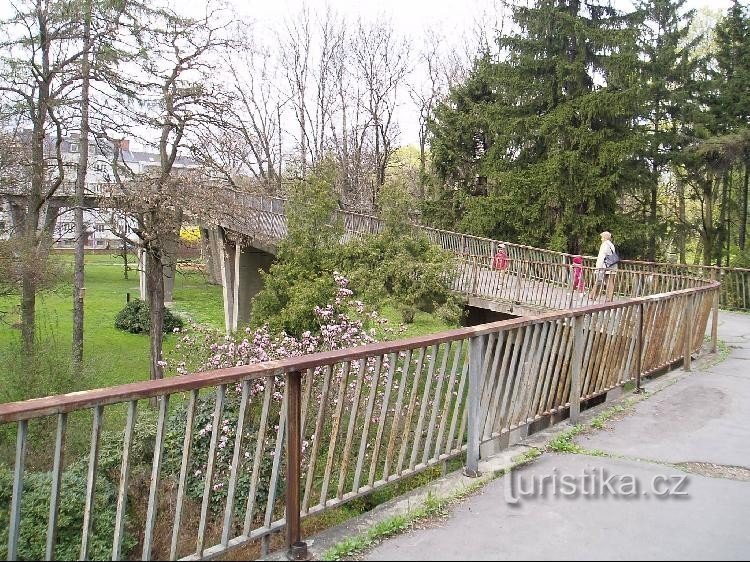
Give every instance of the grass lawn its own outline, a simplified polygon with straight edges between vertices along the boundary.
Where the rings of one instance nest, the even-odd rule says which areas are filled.
[[[40,352],[36,367],[37,376],[33,378],[21,361],[18,297],[0,297],[0,343],[0,402],[93,388],[98,388],[149,379],[148,336],[141,334],[131,334],[114,329],[114,318],[126,303],[126,294],[130,292],[132,298],[138,298],[138,275],[136,271],[129,271],[129,279],[124,279],[122,261],[114,255],[89,253],[86,257],[85,332],[84,348],[85,360],[84,373],[71,373],[69,368],[72,325],[72,284],[66,283],[54,290],[38,294],[37,302],[37,326]],[[175,283],[173,310],[186,319],[221,330],[224,325],[222,287],[208,284],[202,272],[178,271]],[[454,327],[431,315],[419,312],[414,320],[399,337],[407,337],[442,331]],[[386,306],[380,312],[394,328],[402,322],[396,307]],[[66,265],[72,278],[72,253],[52,256]],[[171,351],[176,339],[172,334],[165,337],[165,356]]]
[[[69,373],[72,324],[72,284],[66,284],[52,291],[41,293],[37,299],[37,327],[39,338],[41,380],[28,381],[19,389],[18,380],[22,375],[18,305],[18,297],[0,297],[0,311],[5,311],[0,324],[0,402],[64,391],[103,387],[149,379],[148,335],[126,333],[114,328],[114,318],[126,303],[126,293],[130,293],[132,298],[138,298],[138,273],[129,271],[129,279],[124,279],[122,261],[108,254],[86,255],[86,273],[84,357],[86,366],[83,373]],[[221,287],[209,285],[201,273],[178,273],[175,284],[175,309],[198,322],[218,327],[223,326],[223,311]],[[73,255],[53,256],[72,267]],[[165,352],[172,348],[175,337],[168,335],[165,341]]]

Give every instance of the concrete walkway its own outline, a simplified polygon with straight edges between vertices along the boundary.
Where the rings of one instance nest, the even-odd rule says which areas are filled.
[[[423,560],[602,559],[625,560],[648,559],[748,559],[750,555],[750,315],[720,313],[719,337],[731,347],[728,359],[712,366],[711,357],[694,363],[693,373],[667,375],[672,384],[657,380],[648,384],[653,394],[607,425],[607,429],[579,436],[576,442],[588,452],[580,454],[546,454],[527,466],[488,484],[483,490],[455,507],[446,519],[427,522],[422,528],[386,541],[364,556],[367,560]]]

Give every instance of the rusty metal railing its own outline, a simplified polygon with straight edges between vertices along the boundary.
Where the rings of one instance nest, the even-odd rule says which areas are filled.
[[[505,244],[509,260],[518,263],[554,264],[572,266],[572,255],[566,253],[437,229],[419,225],[414,225],[433,242],[463,259],[477,257],[488,262],[495,253],[499,243]],[[684,277],[721,280],[719,303],[722,308],[745,310],[750,310],[750,269],[741,268],[659,263],[630,260],[622,260],[618,266],[620,271],[634,271]],[[231,198],[234,204],[233,209],[241,208],[257,211],[264,216],[248,219],[247,213],[233,213],[229,226],[242,230],[249,229],[251,234],[260,232],[267,236],[282,239],[286,233],[286,217],[284,213],[285,200],[277,197],[239,193],[227,188],[222,188],[229,194],[223,198]],[[347,232],[354,234],[369,234],[381,232],[384,222],[377,217],[346,211],[338,211]],[[594,256],[583,256],[583,265],[589,271],[593,271],[596,261]],[[537,276],[538,280],[545,281],[544,276]],[[533,270],[528,273],[533,275]]]
[[[255,365],[0,405],[0,427],[16,425],[16,448],[7,544],[7,559],[33,557],[19,537],[27,536],[30,513],[24,501],[25,466],[29,460],[38,465],[40,450],[28,457],[30,431],[48,428],[56,441],[48,464],[52,467],[48,525],[46,529],[47,549],[38,557],[55,558],[62,484],[69,466],[63,461],[71,419],[91,426],[79,557],[91,557],[94,533],[100,550],[103,539],[113,560],[125,556],[123,544],[138,544],[141,558],[202,559],[233,551],[285,527],[291,556],[304,557],[299,520],[333,508],[466,452],[468,474],[477,469],[479,445],[540,420],[569,411],[575,423],[582,401],[681,361],[689,368],[690,354],[698,350],[718,292],[718,282],[703,281],[701,286],[631,299],[406,339]],[[117,489],[115,523],[105,539],[95,524],[103,429],[114,430],[118,461],[108,474]],[[147,441],[150,451],[137,467],[142,479],[147,465],[148,480],[132,489],[136,449],[142,449],[135,419],[147,412],[150,399],[158,404],[153,436]],[[134,503],[133,490],[142,490],[144,500]],[[130,504],[139,512],[127,522]]]

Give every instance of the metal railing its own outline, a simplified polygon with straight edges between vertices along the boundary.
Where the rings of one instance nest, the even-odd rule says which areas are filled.
[[[59,556],[61,519],[66,479],[73,469],[72,427],[90,426],[85,471],[80,524],[65,520],[66,535],[80,534],[80,558],[105,555],[118,559],[139,554],[141,558],[209,559],[248,545],[285,527],[290,555],[302,557],[301,521],[465,453],[467,473],[476,472],[480,445],[545,418],[561,418],[566,411],[575,423],[583,401],[622,385],[680,362],[689,370],[692,353],[700,348],[710,315],[715,350],[719,283],[698,277],[622,268],[615,277],[613,302],[596,305],[581,299],[576,308],[401,340],[259,364],[0,405],[0,437],[15,429],[16,442],[6,546],[8,559]],[[539,302],[540,308],[571,308],[571,267],[563,254],[509,244],[508,268],[500,273],[489,268],[493,241],[425,228],[431,238],[465,258],[460,259],[455,289],[477,296]],[[25,499],[24,484],[31,482],[27,466],[49,468],[49,508],[46,529],[42,529]],[[265,209],[251,220],[269,233],[285,233],[285,219],[273,199],[260,199],[252,204]],[[112,525],[96,524],[104,476],[112,485]],[[347,213],[351,231],[378,231],[378,219]],[[158,405],[152,434],[141,435],[137,418],[152,416],[149,402]],[[33,552],[26,537],[46,533],[45,552]],[[29,435],[46,435],[51,446],[39,450]],[[584,266],[583,277],[587,287],[597,272]]]
[[[7,546],[8,560],[29,556],[18,547],[25,521],[24,482],[31,426],[54,429],[49,517],[46,532],[46,559],[55,558],[67,427],[73,416],[84,417],[91,425],[81,537],[80,558],[90,557],[103,427],[108,419],[114,428],[120,461],[109,477],[117,486],[116,515],[109,545],[112,559],[122,558],[125,536],[134,535],[142,558],[198,559],[215,557],[286,527],[288,548],[300,554],[300,519],[328,510],[466,452],[468,473],[477,468],[479,445],[536,421],[569,410],[574,423],[583,401],[682,360],[689,368],[690,354],[701,347],[705,328],[718,294],[718,282],[702,282],[702,286],[611,303],[449,331],[444,333],[317,354],[280,361],[0,405],[0,425],[15,424],[17,439]],[[137,416],[146,409],[148,400],[159,404],[150,456],[147,503],[140,517],[126,524],[130,494]]]
[[[509,262],[518,263],[556,264],[572,267],[572,255],[566,253],[437,229],[419,225],[414,225],[434,243],[464,259],[479,259],[489,263],[500,243],[505,244]],[[721,281],[720,306],[729,309],[750,310],[750,269],[726,267],[657,263],[623,259],[618,265],[619,272],[638,271],[682,277],[713,279]],[[234,212],[226,218],[227,226],[249,234],[259,234],[277,240],[286,236],[286,217],[284,213],[285,200],[277,197],[245,194],[226,188],[219,188],[226,191],[226,195],[217,198],[223,200],[233,200],[233,210],[260,211],[257,215],[241,212]],[[380,232],[385,224],[378,217],[346,211],[336,211],[349,234],[370,234]],[[590,272],[595,268],[596,258],[592,256],[583,256],[583,266]],[[524,278],[546,281],[544,274],[534,277],[535,267],[523,274]],[[593,272],[588,273],[587,287],[593,286]],[[567,308],[564,302],[559,308]]]

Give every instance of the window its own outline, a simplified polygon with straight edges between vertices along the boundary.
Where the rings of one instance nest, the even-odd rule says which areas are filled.
[[[95,231],[98,232],[102,233],[105,232],[105,225],[103,224],[96,224],[95,227]]]
[[[71,143],[70,146],[70,152],[73,153],[78,153],[79,151],[79,147],[78,143]]]

